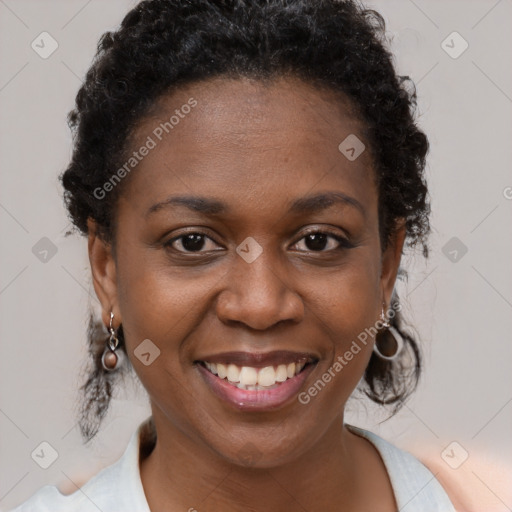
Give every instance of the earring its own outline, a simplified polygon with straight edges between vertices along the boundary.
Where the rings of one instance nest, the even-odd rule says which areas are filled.
[[[113,326],[114,315],[111,311],[110,316],[109,330],[110,335],[106,342],[106,346],[103,353],[101,360],[103,368],[107,371],[114,371],[118,369],[122,364],[123,360],[122,356],[122,352],[116,355],[116,350],[119,344],[119,340],[117,336],[117,333]]]
[[[403,349],[404,345],[403,339],[399,332],[390,324],[384,312],[384,304],[382,307],[380,319],[383,328],[388,330],[387,331],[391,334],[394,339],[396,344],[396,348],[395,353],[389,356],[382,353],[378,347],[376,340],[373,347],[374,353],[380,358],[384,360],[391,361],[395,360],[399,356]]]

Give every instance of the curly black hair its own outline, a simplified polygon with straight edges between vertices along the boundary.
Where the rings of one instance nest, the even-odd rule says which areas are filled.
[[[115,240],[115,207],[120,185],[105,199],[99,200],[93,192],[105,184],[120,165],[129,148],[134,129],[160,98],[183,85],[216,77],[251,78],[263,81],[291,75],[319,88],[327,88],[348,98],[363,124],[373,159],[378,186],[380,235],[385,248],[395,231],[397,221],[405,219],[407,247],[420,246],[427,257],[430,208],[424,174],[428,140],[415,123],[416,92],[409,78],[397,75],[386,42],[384,21],[381,15],[352,0],[147,0],[141,2],[126,15],[118,30],[104,33],[99,42],[96,56],[77,95],[75,108],[69,113],[69,124],[75,138],[71,162],[61,177],[67,209],[76,228],[86,236],[88,218],[96,221],[102,237],[109,242]],[[382,360],[373,354],[364,376],[364,392],[377,403],[391,405],[394,413],[417,385],[421,368],[419,348],[414,336],[404,328],[398,312],[390,322],[402,334],[406,349],[393,361]],[[101,343],[97,343],[91,326],[89,340],[93,368],[87,381],[82,387],[83,400],[80,424],[83,437],[88,441],[96,434],[111,397],[110,380],[107,392],[98,390],[102,371],[100,364]],[[376,338],[381,348],[394,343],[387,330],[382,330]]]

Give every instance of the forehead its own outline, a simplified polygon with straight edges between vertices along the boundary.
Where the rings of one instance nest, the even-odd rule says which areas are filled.
[[[340,192],[358,196],[360,203],[375,200],[373,166],[370,151],[366,149],[356,160],[349,160],[338,147],[348,137],[355,137],[364,142],[364,128],[346,97],[326,89],[318,89],[295,78],[280,78],[266,83],[246,78],[234,79],[218,78],[185,86],[160,98],[135,131],[131,149],[136,150],[150,140],[152,147],[139,162],[127,181],[123,196],[137,199],[136,203],[149,208],[151,202],[157,202],[178,191],[226,198],[228,203],[259,207],[283,202],[284,196],[299,196],[315,189],[336,189]]]

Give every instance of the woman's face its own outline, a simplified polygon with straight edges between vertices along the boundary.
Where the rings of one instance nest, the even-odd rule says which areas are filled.
[[[341,427],[345,402],[362,376],[372,351],[371,337],[365,346],[357,337],[378,320],[383,302],[389,303],[401,251],[402,235],[382,253],[379,236],[378,197],[369,146],[359,155],[348,147],[343,154],[338,147],[349,135],[365,142],[361,123],[352,115],[348,101],[294,79],[281,79],[265,85],[257,81],[218,79],[190,85],[160,100],[156,110],[138,126],[132,148],[139,163],[124,181],[116,212],[115,258],[100,240],[91,235],[91,257],[96,289],[104,307],[105,322],[112,307],[117,324],[122,322],[128,355],[151,400],[157,430],[175,430],[212,455],[240,464],[252,463],[265,468],[290,460],[311,449],[329,432]],[[258,382],[273,389],[242,389],[215,374],[215,370],[250,386]]]

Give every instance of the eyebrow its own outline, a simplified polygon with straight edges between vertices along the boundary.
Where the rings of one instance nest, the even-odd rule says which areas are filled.
[[[157,203],[150,207],[146,213],[146,217],[167,207],[178,206],[183,206],[193,211],[208,215],[218,215],[222,213],[227,213],[230,209],[223,203],[213,198],[198,196],[172,196],[161,202]]]
[[[362,204],[356,199],[342,192],[326,192],[307,196],[295,200],[290,208],[290,212],[295,213],[303,212],[314,213],[322,211],[336,204],[340,204],[353,207],[360,211],[364,216],[366,213]]]
[[[365,216],[366,213],[364,208],[358,200],[348,195],[341,192],[324,192],[296,199],[292,204],[289,210],[290,213],[307,213],[311,214],[325,210],[336,204],[341,204],[346,206],[350,206],[358,210]],[[172,196],[161,202],[157,203],[150,207],[146,213],[146,217],[165,208],[176,206],[180,207],[185,207],[192,211],[206,215],[218,215],[231,213],[232,209],[228,205],[214,198],[199,196]]]

